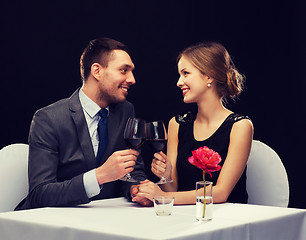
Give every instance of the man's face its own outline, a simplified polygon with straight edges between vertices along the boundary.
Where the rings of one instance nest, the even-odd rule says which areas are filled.
[[[132,72],[134,68],[134,65],[128,53],[122,50],[112,50],[109,61],[107,67],[103,68],[101,76],[99,80],[99,94],[98,98],[104,102],[108,105],[112,103],[117,103],[125,101],[128,94],[129,87],[135,83],[134,76]]]

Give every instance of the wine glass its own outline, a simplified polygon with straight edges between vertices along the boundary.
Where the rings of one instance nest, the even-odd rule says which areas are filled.
[[[125,143],[126,143],[129,148],[137,150],[142,146],[145,141],[146,136],[145,127],[145,121],[141,119],[135,118],[129,118],[125,127],[124,136]],[[132,178],[130,174],[131,173],[129,173],[119,180],[130,182],[139,182],[139,181]]]
[[[161,121],[153,121],[155,122],[150,122],[146,124],[146,139],[149,145],[150,146],[156,151],[154,152],[159,152],[163,150],[167,143],[167,133],[163,122]],[[161,179],[155,184],[163,184],[171,182],[173,182],[173,180],[168,180],[162,175]]]

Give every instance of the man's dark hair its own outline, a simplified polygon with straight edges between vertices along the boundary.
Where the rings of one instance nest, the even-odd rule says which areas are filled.
[[[129,55],[129,51],[127,47],[122,43],[118,41],[108,38],[102,37],[104,38],[98,38],[90,41],[89,43],[83,52],[81,57],[80,60],[80,67],[81,77],[84,83],[86,81],[89,76],[91,71],[91,67],[93,63],[98,63],[103,67],[107,67],[111,53],[114,50],[122,50],[128,53]]]

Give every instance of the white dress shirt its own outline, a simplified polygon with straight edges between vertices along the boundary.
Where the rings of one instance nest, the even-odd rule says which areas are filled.
[[[101,109],[94,101],[92,101],[80,88],[79,93],[79,97],[81,104],[85,117],[89,132],[95,156],[97,155],[98,148],[99,142],[99,137],[97,129],[98,127],[98,123],[101,117],[100,117],[98,113]],[[84,186],[88,197],[91,198],[99,194],[101,189],[102,189],[102,185],[100,186],[99,187],[98,182],[96,176],[95,169],[93,169],[83,174],[83,178]],[[108,107],[105,109],[109,110]]]

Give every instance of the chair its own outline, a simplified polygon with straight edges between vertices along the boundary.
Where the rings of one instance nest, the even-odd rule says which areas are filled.
[[[26,144],[13,144],[5,147],[0,150],[0,212],[13,211],[18,204],[25,198],[28,192],[28,156],[29,146]]]
[[[289,185],[286,171],[283,165],[281,160],[275,151],[271,148],[265,144],[257,140],[253,140],[250,155],[247,163],[246,176],[247,176],[246,183],[246,187],[248,195],[248,204],[265,205],[283,207],[287,207],[289,200]]]

